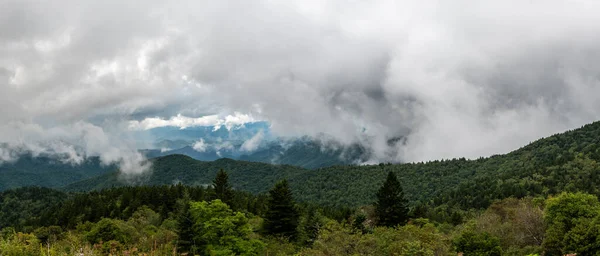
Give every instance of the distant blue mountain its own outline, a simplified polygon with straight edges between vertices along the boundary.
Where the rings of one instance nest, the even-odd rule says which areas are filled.
[[[277,164],[287,164],[312,169],[337,165],[343,165],[366,161],[368,158],[368,151],[358,145],[346,146],[348,147],[341,146],[331,147],[317,140],[298,139],[285,141],[279,140],[271,141],[261,148],[253,152],[243,152],[236,150],[217,151],[213,149],[200,152],[188,146],[179,149],[164,151],[155,149],[141,151],[149,158],[178,154],[185,155],[198,160],[207,161],[211,161],[223,158],[229,158],[239,160]]]
[[[221,126],[215,129],[215,126],[206,126],[188,127],[183,129],[171,126],[155,128],[141,132],[141,133],[154,138],[158,142],[165,140],[169,140],[174,141],[178,140],[189,141],[196,141],[202,138],[208,142],[228,140],[244,141],[251,138],[257,133],[262,131],[266,138],[270,138],[270,133],[269,124],[266,122],[256,122],[252,123],[247,123],[243,125],[232,127],[229,131],[225,126]]]
[[[332,142],[328,144],[308,137],[287,139],[277,138],[271,133],[267,122],[254,122],[228,129],[222,126],[217,128],[213,127],[191,127],[183,129],[176,127],[161,127],[142,132],[145,138],[151,138],[154,148],[141,150],[148,158],[177,154],[186,155],[198,160],[210,161],[222,158],[278,164],[288,164],[312,169],[316,168],[360,162],[366,160],[367,150],[356,145],[350,146],[339,145]],[[262,135],[255,150],[249,151],[241,149],[242,144],[260,133]],[[201,146],[193,147],[197,142],[201,140]]]

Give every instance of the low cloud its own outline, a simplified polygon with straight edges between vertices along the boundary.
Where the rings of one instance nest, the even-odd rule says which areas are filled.
[[[103,165],[117,164],[123,173],[132,174],[138,174],[143,173],[151,168],[150,163],[133,146],[129,145],[126,138],[108,135],[103,128],[86,122],[77,122],[72,125],[49,127],[43,127],[36,124],[16,123],[0,126],[0,139],[4,142],[4,146],[0,151],[0,156],[4,161],[13,160],[22,154],[27,153],[34,156],[43,155],[53,156],[65,163],[69,163],[74,165],[82,163],[87,156],[99,156]]]
[[[262,130],[257,133],[251,138],[245,141],[240,147],[240,149],[241,151],[250,152],[254,151],[259,148],[264,137],[264,133]]]
[[[205,140],[201,139],[193,144],[193,149],[199,152],[205,152],[207,149],[207,144],[203,141]]]

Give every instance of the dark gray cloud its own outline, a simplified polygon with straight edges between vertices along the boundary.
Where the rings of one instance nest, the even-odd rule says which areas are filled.
[[[140,160],[127,136],[127,121],[156,117],[167,119],[178,114],[191,117],[238,112],[251,114],[258,119],[271,121],[273,132],[285,136],[326,134],[345,143],[360,143],[372,149],[375,161],[413,161],[464,156],[475,157],[506,152],[534,139],[599,119],[600,97],[600,39],[600,4],[595,1],[452,1],[379,1],[375,3],[358,1],[177,1],[16,1],[0,0],[0,119],[4,133],[0,139],[11,144],[49,147],[48,141],[62,141],[79,144],[90,153],[129,152],[121,157],[106,157],[107,161]],[[89,130],[101,133],[102,143],[91,142]],[[405,137],[406,143],[389,144],[389,139]]]

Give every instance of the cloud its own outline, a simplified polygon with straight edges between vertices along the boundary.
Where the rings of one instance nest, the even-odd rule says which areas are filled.
[[[78,122],[71,125],[44,127],[36,124],[22,123],[10,123],[6,125],[0,125],[0,138],[4,143],[4,147],[0,152],[3,160],[11,160],[24,153],[30,153],[35,156],[42,155],[55,156],[64,163],[79,164],[88,156],[99,156],[102,164],[107,165],[115,163],[119,165],[121,172],[129,174],[137,174],[142,173],[150,169],[150,163],[135,148],[127,143],[135,143],[127,140],[125,135],[107,134],[103,128],[86,122]]]
[[[10,149],[2,148],[0,146],[0,164],[2,164],[6,162],[11,162],[15,160],[15,158],[14,154]]]
[[[272,132],[284,136],[319,135],[324,133],[345,144],[359,143],[372,151],[373,161],[417,161],[441,158],[482,156],[509,151],[537,138],[568,129],[599,119],[600,97],[600,22],[598,1],[477,1],[405,1],[349,2],[336,0],[314,1],[220,1],[216,2],[184,1],[175,3],[160,1],[65,1],[25,1],[6,1],[0,13],[0,106],[1,140],[14,147],[25,144],[29,148],[64,155],[74,161],[91,154],[101,154],[129,169],[132,160],[141,168],[144,162],[136,153],[134,143],[122,142],[129,130],[165,126],[188,127],[207,123],[230,127],[255,119],[270,121]],[[100,141],[83,130],[101,131]],[[0,152],[4,159],[11,154]]]
[[[205,143],[203,139],[200,139],[200,140],[195,143],[194,142],[193,149],[199,152],[205,152],[207,148],[208,145],[206,144]]]
[[[146,118],[144,120],[140,121],[135,120],[129,121],[129,130],[147,130],[159,127],[164,127],[168,126],[177,127],[184,129],[188,127],[203,126],[214,126],[215,131],[223,126],[230,130],[234,127],[246,124],[247,123],[257,122],[258,120],[254,119],[251,115],[235,112],[234,115],[228,115],[222,118],[217,115],[211,115],[195,118],[183,116],[179,114],[167,120],[158,117]]]
[[[240,146],[240,150],[242,151],[249,152],[255,151],[260,145],[264,138],[264,134],[262,130],[257,133],[251,138],[247,140]]]

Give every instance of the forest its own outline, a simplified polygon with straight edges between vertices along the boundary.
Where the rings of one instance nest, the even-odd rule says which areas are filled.
[[[600,205],[599,200],[600,123],[596,122],[575,130],[538,140],[511,153],[472,160],[462,159],[443,160],[420,163],[392,164],[385,163],[365,166],[337,166],[312,170],[286,165],[274,165],[224,159],[204,163],[178,154],[153,159],[154,172],[146,178],[126,181],[117,172],[110,172],[59,188],[30,186],[0,191],[0,255],[438,255],[455,255],[460,252],[464,255],[562,255],[570,253],[581,255],[595,255],[600,249]]]
[[[0,255],[456,255],[457,251],[469,255],[561,255],[568,253],[591,255],[600,250],[600,203],[594,194],[564,192],[550,197],[512,197],[495,201],[486,209],[450,213],[450,218],[439,218],[445,214],[422,204],[411,208],[396,174],[391,171],[378,189],[373,204],[353,209],[327,207],[298,202],[294,198],[294,193],[286,180],[279,181],[268,193],[257,195],[232,189],[226,171],[219,171],[209,187],[177,185],[121,187],[83,193],[67,193],[47,188],[27,187],[2,192],[0,206]]]

